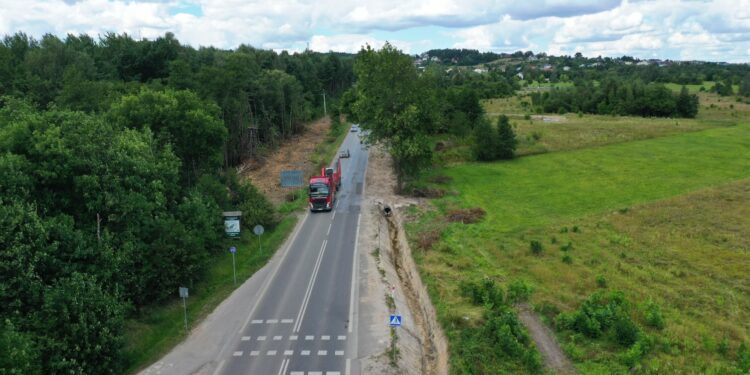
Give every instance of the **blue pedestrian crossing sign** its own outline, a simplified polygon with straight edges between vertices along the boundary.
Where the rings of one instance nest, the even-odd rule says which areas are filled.
[[[390,315],[389,324],[392,327],[396,327],[401,326],[402,319],[401,315],[392,315],[394,314]]]

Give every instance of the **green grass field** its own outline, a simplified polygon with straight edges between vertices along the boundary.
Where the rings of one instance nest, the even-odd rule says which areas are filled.
[[[750,246],[745,234],[750,233],[750,208],[750,123],[729,127],[713,127],[661,135],[656,138],[522,157],[509,162],[456,164],[434,170],[430,176],[443,175],[453,178],[449,184],[436,186],[453,193],[411,212],[416,219],[406,226],[415,248],[425,233],[439,233],[439,240],[428,249],[414,254],[452,346],[460,343],[461,322],[481,321],[480,312],[464,300],[458,287],[461,281],[490,277],[502,282],[523,279],[535,287],[531,302],[551,321],[558,311],[572,311],[597,288],[596,277],[604,277],[608,290],[622,290],[636,307],[635,320],[642,323],[643,306],[649,298],[663,308],[667,325],[663,331],[644,329],[645,333],[661,339],[642,364],[653,372],[682,373],[720,372],[733,366],[738,343],[750,341]],[[564,335],[558,337],[579,369],[586,373],[627,373],[621,361],[622,350],[605,341]],[[444,216],[449,209],[479,207],[487,211],[485,219],[475,224],[446,223]],[[540,241],[545,249],[540,256],[530,254],[530,240]],[[570,242],[572,248],[564,253],[559,247]],[[570,263],[560,260],[567,253]],[[727,351],[721,344],[726,337]],[[654,120],[641,119],[647,125]]]

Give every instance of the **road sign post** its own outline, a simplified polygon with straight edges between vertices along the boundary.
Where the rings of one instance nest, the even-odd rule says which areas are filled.
[[[236,247],[232,246],[229,250],[232,255],[233,272],[234,284],[236,287],[236,266],[235,259]]]
[[[389,317],[389,327],[390,325],[392,335],[395,337],[395,329],[401,326],[402,322],[402,315],[392,314]],[[391,359],[392,363],[396,363],[396,355],[395,340],[392,336],[391,342],[391,353],[392,357]]]
[[[261,225],[259,224],[254,227],[253,232],[258,236],[259,246],[259,253],[262,254],[261,236],[264,232],[264,227]]]
[[[182,299],[183,301],[184,313],[184,320],[185,330],[186,334],[188,332],[187,315],[186,304],[186,300],[188,296],[188,288],[186,287],[179,287],[179,295]]]

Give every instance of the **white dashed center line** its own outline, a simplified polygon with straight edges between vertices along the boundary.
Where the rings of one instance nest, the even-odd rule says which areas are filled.
[[[237,351],[233,353],[233,356],[238,357],[243,355],[243,351]]]

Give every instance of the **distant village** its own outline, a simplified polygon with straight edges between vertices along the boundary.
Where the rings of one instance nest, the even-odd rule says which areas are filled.
[[[578,53],[574,56],[549,56],[544,53],[535,54],[531,52],[499,53],[480,53],[475,50],[432,50],[414,56],[414,64],[421,72],[431,66],[443,66],[446,73],[450,73],[459,70],[463,72],[472,72],[476,74],[486,74],[493,71],[506,73],[510,70],[515,71],[515,75],[519,80],[524,80],[524,76],[530,72],[569,72],[573,70],[598,69],[610,68],[614,65],[667,67],[674,65],[692,65],[715,64],[721,66],[731,65],[725,62],[714,63],[696,60],[682,61],[678,60],[646,59],[640,59],[626,56],[613,58],[605,57],[587,58]]]

